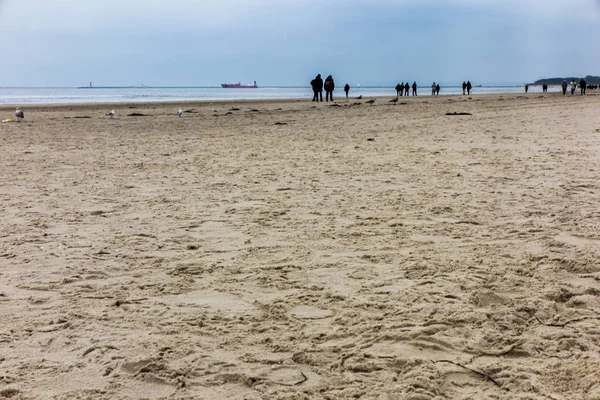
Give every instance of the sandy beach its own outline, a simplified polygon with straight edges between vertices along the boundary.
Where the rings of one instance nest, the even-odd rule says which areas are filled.
[[[339,99],[335,106],[303,100],[184,103],[183,117],[174,115],[182,103],[27,106],[23,123],[0,123],[0,399],[410,399],[600,399],[600,93],[574,97],[537,93],[529,94],[420,97],[401,97],[396,105],[381,97],[371,106],[365,101]],[[14,107],[0,107],[1,119],[13,117]],[[118,112],[112,120],[103,114],[113,108]]]

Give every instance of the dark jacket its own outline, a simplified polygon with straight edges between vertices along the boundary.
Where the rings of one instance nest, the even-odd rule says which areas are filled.
[[[350,88],[349,84],[346,84],[344,87],[344,91],[347,92],[351,89]]]
[[[417,89],[417,85],[416,82],[413,82],[412,87],[413,90],[416,90]]]
[[[318,74],[315,79],[313,79],[310,83],[313,90],[313,91],[320,92],[323,90],[323,81],[320,74]]]
[[[403,89],[403,85],[397,84],[395,88],[396,91],[399,92]]]
[[[326,78],[324,86],[326,92],[327,91],[334,91],[335,87],[334,81],[331,75],[330,75]]]

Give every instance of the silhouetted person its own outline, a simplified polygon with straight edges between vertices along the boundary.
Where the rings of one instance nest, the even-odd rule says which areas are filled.
[[[542,86],[544,94],[545,93],[548,91],[548,86],[547,84],[543,84]]]
[[[403,84],[397,84],[395,88],[395,89],[397,93],[397,97],[401,96],[402,95],[401,93],[403,89]]]
[[[563,95],[566,95],[566,93],[568,85],[566,81],[567,80],[563,80],[562,87],[561,85],[562,89]]]
[[[525,88],[525,93],[527,93],[529,88],[529,87],[526,83]]]
[[[570,91],[572,96],[574,95],[576,88],[576,83],[574,79],[573,79],[570,84]]]
[[[318,74],[315,79],[313,79],[310,84],[313,90],[314,95],[312,101],[319,101],[319,97],[320,95],[320,100],[322,103],[322,98],[323,82],[320,74]]]
[[[408,82],[409,81],[407,81],[404,86],[405,96],[409,96],[410,86]]]
[[[326,93],[326,101],[330,101],[329,100],[333,101],[333,92],[335,88],[335,87],[334,81],[331,75],[329,75],[326,79],[324,84],[324,88]]]
[[[585,95],[586,93],[586,83],[584,79],[582,78],[579,83],[581,91],[581,95]]]
[[[412,85],[412,94],[413,96],[417,96],[417,85],[415,80]]]
[[[345,91],[346,98],[348,98],[350,88],[349,84],[345,84],[344,89],[344,93]]]
[[[432,91],[432,96],[435,96],[436,87],[436,83],[434,81],[431,87]]]
[[[467,93],[469,96],[472,88],[472,85],[469,80],[466,84]]]
[[[466,82],[463,81],[462,85],[462,89],[463,95],[465,95],[467,86]]]
[[[439,96],[439,93],[441,88],[439,84],[437,84],[436,87],[436,95]]]

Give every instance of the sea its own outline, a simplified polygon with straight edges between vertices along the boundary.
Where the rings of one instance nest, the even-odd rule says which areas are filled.
[[[190,101],[247,100],[276,99],[311,99],[313,94],[310,87],[261,87],[253,89],[229,89],[218,87],[107,87],[103,88],[0,88],[0,104],[9,105],[84,103],[96,103]],[[364,97],[395,96],[396,92],[393,87],[350,87],[350,99],[361,95]],[[524,93],[524,86],[479,86],[473,88],[472,94]],[[440,95],[454,95],[462,93],[462,88],[457,86],[443,86],[440,91]],[[418,91],[419,96],[431,96],[431,87],[420,87]],[[334,93],[334,98],[340,98],[346,95],[340,87]],[[541,86],[529,86],[529,92],[542,92]],[[555,92],[559,91],[560,87],[550,87],[548,91]]]

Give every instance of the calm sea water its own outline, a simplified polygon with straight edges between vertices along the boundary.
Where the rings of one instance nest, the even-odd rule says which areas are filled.
[[[253,89],[226,89],[213,87],[199,88],[150,88],[4,88],[0,88],[0,104],[10,104],[14,105],[35,104],[110,102],[144,102],[167,101],[202,100],[276,99],[303,98],[312,99],[312,90],[308,87],[268,87]],[[379,87],[352,87],[349,96],[354,97],[361,95],[365,97],[384,96],[395,96],[395,89]],[[523,93],[525,88],[517,86],[489,86],[473,88],[472,94],[509,93]],[[442,87],[439,95],[461,94],[463,90],[459,87]],[[426,86],[418,89],[419,96],[431,96],[431,89]],[[340,87],[334,93],[335,97],[341,98],[344,94]],[[529,92],[541,92],[541,87],[531,86]],[[558,87],[551,87],[549,91],[559,91]]]

